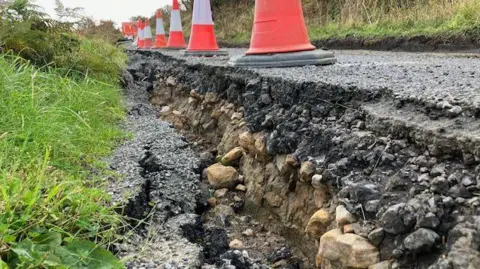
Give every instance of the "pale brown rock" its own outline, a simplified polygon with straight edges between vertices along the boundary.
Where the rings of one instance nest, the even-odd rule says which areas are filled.
[[[269,204],[274,207],[279,207],[281,205],[282,201],[281,197],[272,192],[267,192],[264,197],[268,203]]]
[[[245,192],[247,189],[245,185],[240,184],[238,185],[237,185],[235,189],[238,191],[240,191]]]
[[[231,206],[224,205],[220,205],[222,204],[218,205],[214,208],[213,213],[216,215],[218,215],[226,217],[230,217],[236,214],[235,213]]]
[[[368,269],[389,269],[393,268],[391,266],[391,261],[385,261],[369,266]]]
[[[218,199],[218,198],[222,198],[225,197],[225,196],[228,192],[229,191],[228,188],[225,188],[221,189],[217,189],[214,194],[214,197]]]
[[[192,106],[196,106],[198,104],[198,100],[192,97],[189,97],[188,100],[188,104]]]
[[[341,205],[336,208],[336,221],[338,226],[342,226],[348,224],[350,224],[356,222],[356,217],[352,214],[342,205]]]
[[[170,111],[170,107],[168,106],[163,106],[161,110],[160,109],[160,114],[163,115],[168,114]]]
[[[239,112],[236,112],[232,114],[231,119],[232,120],[241,120],[243,117],[243,113]]]
[[[223,156],[222,161],[221,159],[222,164],[227,165],[232,163],[236,161],[242,157],[244,153],[244,151],[242,147],[236,147]]]
[[[311,162],[304,162],[301,164],[300,173],[300,181],[304,182],[305,183],[310,183],[312,180],[312,176],[314,175],[315,171],[315,167],[313,163]]]
[[[305,232],[313,238],[317,239],[318,240],[322,234],[323,234],[330,223],[329,217],[329,213],[326,210],[322,209],[316,212],[310,219],[305,230]]]
[[[358,235],[349,233],[343,235],[339,229],[335,229],[326,233],[321,237],[319,250],[317,260],[321,261],[325,259],[335,263],[339,263],[346,268],[367,268],[372,265],[376,264],[380,262],[380,257],[379,252],[376,247],[369,243],[368,240]]]
[[[232,249],[242,249],[244,247],[243,242],[237,239],[235,239],[229,243],[229,247]]]
[[[255,140],[255,149],[256,157],[262,161],[264,162],[266,161],[268,156],[266,142],[266,137],[262,135],[259,135]]]
[[[342,255],[342,253],[337,252],[333,247],[338,237],[342,235],[342,234],[341,230],[337,228],[329,231],[325,233],[321,236],[319,250],[316,258],[317,262],[320,261],[320,265],[323,261],[323,259],[338,260],[339,260]]]
[[[253,236],[254,235],[254,231],[252,229],[249,229],[245,230],[242,234],[246,236]]]
[[[249,153],[252,154],[254,154],[255,150],[255,141],[252,134],[248,132],[245,132],[239,135],[239,146],[241,147]]]
[[[282,164],[281,172],[284,176],[288,177],[295,171],[297,166],[298,166],[298,162],[297,162],[296,158],[291,155],[287,155],[287,156],[283,165]]]
[[[182,114],[183,113],[177,110],[173,110],[172,114],[174,114],[176,116],[181,116]]]
[[[232,188],[237,180],[239,175],[235,168],[231,167],[225,166],[219,163],[217,163],[207,168],[206,170],[208,181],[215,189]]]
[[[207,201],[208,205],[211,207],[215,207],[217,203],[217,202],[216,198],[212,197],[213,198],[209,198]]]
[[[346,233],[354,233],[354,229],[352,224],[348,224],[344,226],[343,227],[343,232]]]
[[[201,99],[201,96],[195,91],[197,90],[191,90],[190,93],[190,97],[197,99]]]
[[[216,120],[222,116],[223,114],[223,112],[219,110],[216,110],[212,112],[210,116],[212,120],[213,119]]]
[[[287,155],[286,159],[285,160],[285,164],[295,167],[298,166],[298,162],[296,158],[292,155]]]

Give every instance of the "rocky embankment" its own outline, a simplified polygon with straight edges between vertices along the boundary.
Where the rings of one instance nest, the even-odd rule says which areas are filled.
[[[144,64],[140,58],[130,60],[129,70],[123,76],[128,117],[124,127],[132,135],[132,139],[121,145],[109,160],[109,169],[115,175],[109,180],[108,191],[129,222],[122,240],[115,244],[114,251],[126,262],[127,268],[137,269],[156,268],[168,269],[179,268],[207,268],[244,269],[250,268],[265,269],[270,267],[266,264],[283,264],[285,268],[297,268],[301,261],[296,259],[283,238],[270,233],[258,222],[254,220],[247,214],[240,214],[244,204],[244,190],[238,185],[236,190],[221,189],[215,192],[202,182],[201,171],[215,162],[215,157],[210,154],[197,155],[191,148],[185,137],[177,132],[172,124],[159,119],[159,111],[149,103],[147,89],[151,89],[151,82],[145,77]],[[242,184],[242,178],[236,174],[236,184]]]
[[[309,67],[297,69],[245,70],[225,67],[226,58],[211,59],[181,58],[173,52],[142,52],[132,52],[127,84],[142,85],[135,89],[148,92],[150,102],[159,109],[159,116],[185,135],[193,148],[201,153],[201,160],[216,156],[217,163],[202,170],[204,181],[217,191],[226,189],[245,191],[243,212],[249,213],[268,230],[281,235],[305,257],[304,268],[374,268],[422,268],[437,269],[480,268],[480,142],[478,131],[479,96],[475,94],[477,79],[474,71],[454,67],[463,61],[470,66],[479,66],[478,61],[463,59],[447,59],[422,56],[429,64],[423,67],[414,62],[416,56],[405,57],[389,65],[386,55],[361,58],[340,58],[337,66],[326,68]],[[210,205],[215,206],[217,201],[210,199]]]

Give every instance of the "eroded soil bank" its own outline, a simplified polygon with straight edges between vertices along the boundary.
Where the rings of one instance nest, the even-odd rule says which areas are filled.
[[[267,230],[261,223],[253,219],[250,214],[243,212],[245,193],[245,189],[231,190],[227,189],[217,192],[202,182],[202,170],[216,162],[212,154],[203,154],[199,156],[192,150],[185,136],[178,133],[172,124],[159,119],[159,110],[149,103],[148,92],[152,85],[145,72],[145,64],[140,57],[133,57],[123,78],[128,116],[125,126],[126,131],[132,134],[132,139],[121,145],[109,160],[111,170],[115,176],[110,179],[108,190],[116,204],[118,204],[134,229],[123,236],[127,239],[115,244],[114,252],[126,262],[127,268],[248,268],[300,268],[302,261],[294,252],[284,238]],[[236,184],[241,184],[243,179],[237,178]]]
[[[136,52],[131,54],[131,64],[126,77],[126,85],[138,85],[132,90],[147,92],[151,103],[158,108],[160,118],[172,123],[175,128],[186,136],[192,148],[201,153],[201,164],[195,169],[198,181],[208,182],[216,191],[209,201],[214,210],[223,204],[218,194],[226,189],[230,192],[244,193],[226,204],[232,208],[251,216],[271,233],[283,236],[302,262],[289,267],[278,264],[278,268],[360,268],[480,268],[480,181],[478,177],[480,154],[478,137],[462,124],[468,121],[459,113],[453,115],[447,111],[434,119],[430,117],[417,121],[422,116],[412,104],[397,104],[388,95],[388,91],[359,90],[354,87],[345,88],[324,83],[295,82],[276,77],[267,77],[251,71],[189,63],[183,60],[153,52]],[[463,128],[462,132],[434,127],[441,121],[453,121]],[[217,164],[210,166],[212,156],[216,156]],[[236,207],[235,202],[244,203],[240,209]]]

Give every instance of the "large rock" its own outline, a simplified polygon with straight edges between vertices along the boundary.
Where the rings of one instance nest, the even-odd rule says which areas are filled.
[[[324,234],[321,238],[319,251],[317,255],[317,267],[319,262],[321,263],[325,260],[327,260],[332,264],[334,268],[367,268],[372,265],[376,264],[380,262],[380,254],[376,247],[371,244],[364,238],[355,234],[344,234],[338,229],[334,229]]]
[[[239,176],[239,174],[235,168],[231,167],[225,166],[219,163],[217,163],[207,168],[207,175],[208,181],[212,186],[213,188],[218,189],[229,188],[233,188]]]
[[[407,236],[404,241],[404,245],[406,249],[414,253],[426,252],[430,252],[435,244],[440,240],[440,236],[435,232],[429,229],[421,228]]]
[[[345,206],[341,205],[336,208],[336,221],[339,226],[343,226],[344,225],[353,223],[357,221],[355,216],[346,209]]]
[[[231,164],[239,159],[243,156],[244,151],[242,147],[237,147],[227,152],[229,153],[225,154],[221,160],[221,163],[225,165],[227,165]]]
[[[316,212],[310,219],[305,230],[307,234],[308,234],[315,239],[318,240],[323,233],[324,233],[330,222],[329,217],[329,213],[323,209],[321,209]]]
[[[402,234],[407,233],[411,229],[412,229],[415,224],[415,218],[412,217],[412,213],[410,209],[403,203],[399,203],[388,208],[382,216],[381,215],[380,221],[385,231],[391,234]]]

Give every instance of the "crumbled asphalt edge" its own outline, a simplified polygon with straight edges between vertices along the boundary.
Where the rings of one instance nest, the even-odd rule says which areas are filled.
[[[467,117],[478,117],[480,110],[480,97],[478,93],[480,81],[478,74],[480,67],[480,58],[454,57],[447,54],[427,54],[383,52],[339,51],[334,52],[338,62],[333,65],[319,67],[309,66],[290,68],[280,68],[248,69],[264,77],[280,78],[284,80],[299,83],[312,83],[333,85],[333,89],[342,88],[351,91],[378,91],[385,97],[395,102],[395,106],[400,107],[407,105],[414,105],[417,113],[422,113],[433,119],[463,114]],[[209,59],[194,57],[182,57],[177,51],[162,51],[163,54],[183,60],[192,65],[197,64],[212,66],[226,66],[229,57],[218,57]],[[244,55],[245,49],[229,49],[230,56],[234,57]]]
[[[160,61],[159,76],[165,81],[171,76],[188,91],[194,88],[198,93],[215,92],[217,96],[244,108],[246,124],[252,132],[265,132],[269,134],[267,142],[268,153],[272,155],[293,153],[301,161],[309,160],[317,164],[317,172],[323,173],[323,183],[331,185],[336,194],[336,198],[360,219],[364,218],[363,227],[380,226],[380,230],[372,231],[368,236],[370,240],[379,246],[382,260],[395,259],[397,268],[424,268],[437,269],[480,267],[479,238],[480,233],[479,164],[478,139],[444,135],[445,130],[430,130],[421,126],[412,127],[401,113],[416,113],[416,107],[409,111],[406,106],[392,108],[388,91],[360,90],[354,86],[344,87],[319,83],[299,82],[269,77],[263,77],[252,71],[192,63],[155,52],[141,51],[144,62]],[[382,115],[382,112],[397,112],[401,115]]]
[[[117,255],[127,260],[127,268],[232,268],[228,265],[235,265],[237,269],[268,268],[251,260],[246,252],[228,250],[228,236],[223,228],[204,228],[201,215],[207,208],[208,189],[201,183],[200,162],[188,145],[186,139],[175,131],[172,125],[158,119],[156,109],[149,104],[147,92],[152,89],[152,83],[156,69],[161,63],[157,62],[143,63],[137,58],[131,57],[127,70],[123,77],[126,104],[128,116],[124,126],[125,130],[133,135],[133,139],[119,146],[109,160],[111,170],[117,173],[121,178],[110,180],[108,190],[115,204],[124,205],[121,213],[128,217],[132,226],[137,228],[126,241],[115,245]]]

